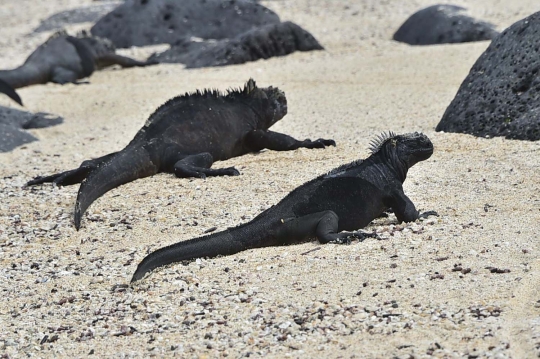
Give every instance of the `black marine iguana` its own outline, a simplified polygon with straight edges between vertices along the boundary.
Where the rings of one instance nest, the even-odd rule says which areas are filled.
[[[315,237],[322,243],[348,243],[351,237],[362,239],[368,235],[358,232],[340,232],[344,230],[350,231],[364,227],[391,206],[399,222],[408,222],[437,213],[432,211],[419,214],[411,200],[405,194],[402,186],[409,168],[418,162],[428,159],[433,154],[433,145],[427,136],[419,133],[400,135],[389,133],[381,136],[371,144],[372,155],[365,160],[360,160],[344,165],[314,179],[295,189],[276,205],[261,213],[250,222],[210,235],[181,242],[159,249],[145,257],[138,266],[131,281],[137,281],[153,269],[172,263],[191,260],[202,257],[213,257],[233,254],[249,249],[298,243]]]
[[[144,126],[124,149],[92,160],[84,161],[79,168],[45,177],[37,177],[26,184],[32,185],[50,182],[60,185],[69,185],[81,182],[76,203],[74,221],[79,230],[81,217],[90,204],[102,195],[112,189],[136,179],[151,176],[160,172],[175,173],[177,177],[200,177],[240,174],[234,167],[215,169],[210,168],[214,161],[223,160],[266,149],[281,151],[293,150],[301,147],[308,148],[323,148],[330,145],[336,146],[334,141],[324,139],[299,141],[287,135],[267,130],[287,113],[287,104],[285,94],[276,87],[258,88],[254,80],[250,79],[245,85],[243,89],[231,90],[225,95],[217,91],[205,90],[173,98],[157,109],[149,118]]]
[[[11,70],[0,70],[0,78],[12,88],[16,89],[21,87],[52,82],[63,84],[70,82],[75,83],[80,79],[90,76],[95,70],[117,64],[123,67],[146,66],[158,63],[154,61],[142,62],[116,54],[114,45],[109,40],[90,36],[83,33],[78,37],[69,36],[64,32],[60,32],[50,37],[44,44],[38,47],[26,60],[23,65]]]

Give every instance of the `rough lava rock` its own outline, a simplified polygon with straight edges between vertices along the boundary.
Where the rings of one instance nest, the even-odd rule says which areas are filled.
[[[112,40],[115,45],[120,48],[166,43],[175,44],[182,38],[187,39],[194,37],[205,39],[217,39],[232,38],[251,29],[265,25],[280,22],[279,16],[267,8],[255,2],[246,0],[143,0],[127,0],[127,1],[99,20],[91,29],[91,34]]]
[[[460,43],[487,40],[493,39],[498,33],[492,24],[475,19],[464,14],[465,8],[453,5],[433,5],[417,12],[407,19],[396,32],[393,37],[394,40],[412,45],[428,45],[450,43]]]
[[[12,150],[17,147],[30,142],[36,141],[38,139],[24,130],[42,128],[57,125],[63,122],[63,118],[40,112],[35,114],[7,107],[0,106],[0,152],[7,152]]]
[[[95,4],[64,11],[52,15],[41,21],[39,26],[32,32],[36,33],[63,29],[66,25],[87,22],[94,22],[117,7],[121,2],[107,2],[102,4]]]
[[[172,63],[183,63],[188,68],[195,68],[239,64],[260,59],[266,59],[277,56],[284,56],[296,51],[307,51],[324,49],[311,34],[291,21],[263,26],[246,32],[231,40],[209,41],[183,41],[164,52],[152,55],[149,60]]]
[[[483,137],[502,136],[509,138],[535,141],[540,139],[540,11],[515,23],[501,33],[478,59],[461,85],[455,97],[445,112],[435,131],[465,133]]]

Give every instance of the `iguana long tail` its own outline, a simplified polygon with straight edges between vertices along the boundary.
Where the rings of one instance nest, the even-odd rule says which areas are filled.
[[[131,283],[143,278],[145,274],[156,268],[169,264],[199,258],[210,258],[221,256],[231,255],[248,249],[281,245],[268,224],[263,229],[259,224],[265,212],[252,221],[234,228],[210,235],[176,243],[174,244],[157,250],[145,257],[139,264],[132,278]]]
[[[90,173],[86,179],[81,184],[76,202],[74,219],[76,230],[80,228],[81,217],[89,206],[98,198],[110,190],[115,188],[123,184],[128,183],[139,178],[147,177],[158,173],[158,166],[153,162],[148,153],[144,148],[130,148],[122,151]]]
[[[17,93],[14,88],[4,81],[0,79],[0,92],[5,94],[20,105],[23,106],[22,101],[20,97]]]
[[[29,65],[25,64],[17,68],[10,70],[0,70],[0,80],[1,80],[8,84],[11,88],[15,89],[27,86],[38,84],[46,84],[49,80],[49,75],[42,73],[36,67]]]

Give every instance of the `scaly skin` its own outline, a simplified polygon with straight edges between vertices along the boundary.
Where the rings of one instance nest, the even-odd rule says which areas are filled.
[[[213,257],[233,254],[249,249],[298,243],[315,237],[322,243],[348,243],[351,238],[364,238],[371,235],[358,232],[343,232],[363,228],[389,208],[393,210],[399,222],[408,222],[436,213],[432,211],[419,214],[411,200],[405,195],[402,186],[409,168],[418,162],[428,159],[433,154],[433,145],[426,135],[416,133],[397,135],[390,133],[381,135],[372,145],[372,155],[365,160],[360,160],[337,168],[295,189],[276,205],[258,215],[255,219],[245,224],[211,235],[180,242],[160,249],[148,255],[142,260],[132,278],[132,282],[139,280],[147,273],[158,267],[177,262],[193,260],[202,257]]]
[[[285,116],[287,109],[285,94],[277,88],[258,88],[251,78],[241,90],[229,90],[227,96],[215,91],[206,91],[183,95],[170,100],[155,111],[130,143],[121,151],[83,162],[79,168],[45,177],[37,177],[26,185],[33,185],[50,182],[60,185],[69,185],[82,182],[77,197],[74,220],[76,228],[80,228],[81,217],[90,204],[106,192],[123,184],[161,172],[175,173],[177,177],[198,177],[230,175],[239,175],[238,171],[233,167],[218,169],[210,168],[214,161],[227,159],[266,149],[281,151],[293,150],[301,147],[310,148],[323,148],[330,145],[336,146],[334,141],[324,139],[299,141],[289,136],[267,130],[276,122]]]
[[[63,32],[54,35],[32,53],[21,66],[11,70],[0,70],[0,80],[14,89],[37,84],[44,84],[50,82],[62,84],[69,83],[77,83],[78,80],[89,76],[97,69],[117,64],[123,67],[144,66],[156,64],[156,61],[141,62],[130,58],[115,54],[115,50],[109,40],[89,36],[75,37],[69,36]],[[0,92],[4,92],[0,86]]]

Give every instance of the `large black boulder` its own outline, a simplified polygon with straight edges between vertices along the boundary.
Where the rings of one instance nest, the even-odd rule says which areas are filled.
[[[477,20],[464,14],[465,8],[452,5],[433,5],[417,12],[407,19],[403,24],[396,32],[393,37],[394,40],[412,45],[428,45],[450,43],[460,43],[487,40],[493,39],[498,33],[491,24]]]
[[[263,26],[246,32],[230,40],[208,41],[183,41],[164,52],[152,55],[149,59],[160,62],[179,63],[185,64],[187,68],[195,68],[239,64],[260,59],[266,59],[277,56],[284,56],[296,51],[322,50],[323,48],[311,34],[291,21]]]
[[[87,22],[94,22],[118,6],[119,4],[115,2],[111,3],[97,4],[81,7],[64,11],[54,14],[43,20],[41,20],[40,25],[32,32],[37,33],[55,30],[62,30],[66,25]]]
[[[35,114],[10,108],[8,107],[0,106],[0,152],[7,152],[26,143],[32,142],[38,139],[28,132],[23,130],[42,128],[56,125],[63,122],[63,118],[40,112]]]
[[[528,17],[515,23],[495,38],[487,49],[478,59],[461,85],[455,97],[445,112],[435,130],[442,131],[464,133],[485,137],[502,136],[510,139],[540,140],[540,11]]]
[[[108,38],[119,48],[166,43],[173,44],[184,38],[196,37],[204,39],[217,39],[232,38],[251,29],[280,21],[278,15],[256,2],[245,0],[128,0],[127,1],[99,20],[91,29],[92,35]]]

